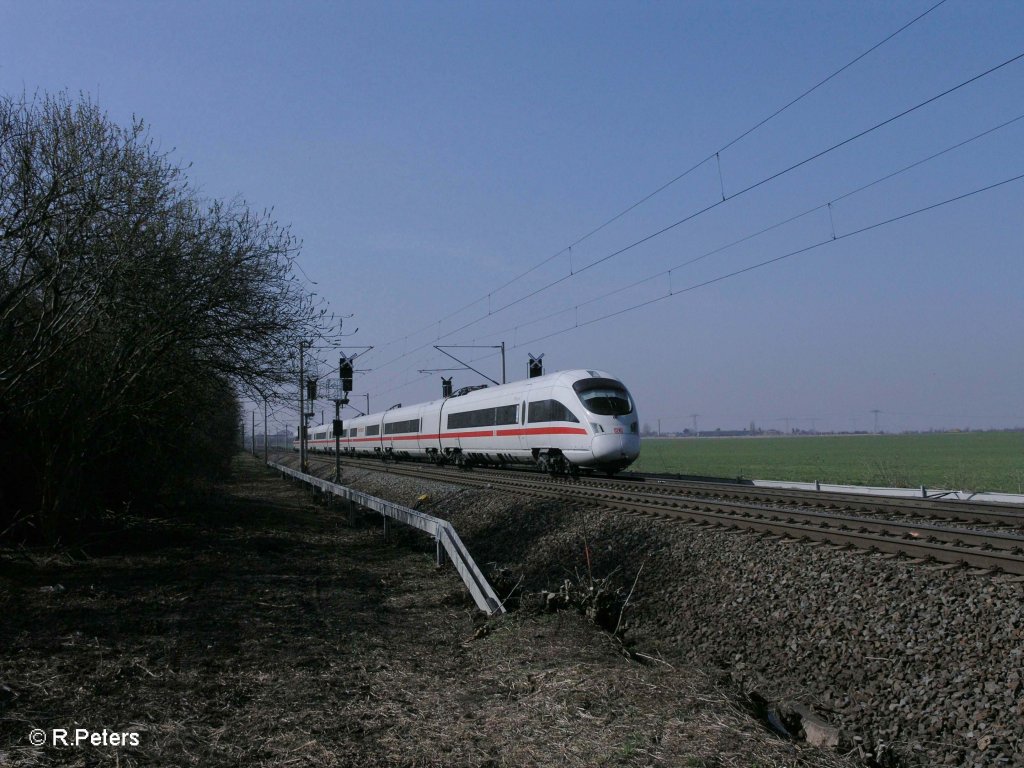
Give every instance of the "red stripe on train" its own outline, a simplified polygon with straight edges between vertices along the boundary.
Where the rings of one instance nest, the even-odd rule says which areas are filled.
[[[375,436],[359,438],[340,438],[340,443],[368,442],[412,440],[431,440],[459,438],[497,437],[504,437],[538,435],[586,435],[587,431],[583,428],[567,427],[546,427],[542,428],[531,428],[477,431],[471,432],[452,432],[440,434],[420,434]],[[324,440],[310,440],[315,443],[334,443],[334,437]]]

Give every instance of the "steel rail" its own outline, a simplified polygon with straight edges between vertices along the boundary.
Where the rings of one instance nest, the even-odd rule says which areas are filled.
[[[945,519],[968,523],[976,523],[1024,528],[1024,507],[1007,503],[922,498],[779,488],[731,483],[680,480],[653,475],[627,475],[609,479],[583,476],[577,481],[586,485],[626,490],[644,485],[680,495],[708,497],[731,498],[824,508],[843,509],[868,512],[893,513]],[[477,470],[473,471],[506,472],[510,470]],[[538,474],[529,470],[511,470],[520,472]],[[563,478],[552,482],[566,482]]]
[[[971,523],[1024,528],[1024,507],[1006,503],[934,499],[766,487],[724,482],[692,481],[652,475],[633,474],[609,478],[586,476],[570,479],[561,477],[553,478],[537,470],[520,468],[500,469],[478,467],[471,470],[477,474],[507,479],[509,475],[534,478],[534,482],[545,482],[557,485],[570,482],[576,487],[582,486],[626,490],[642,485],[677,495],[742,499],[821,508],[908,515]],[[380,460],[359,458],[350,460],[374,463]]]
[[[710,483],[702,481],[668,481],[654,477],[646,477],[643,482],[676,488],[677,492],[689,495],[717,495],[751,500],[780,501],[789,504],[799,503],[807,506],[844,508],[867,511],[910,513],[966,522],[1024,526],[1024,509],[1015,505],[992,502],[954,501],[919,498],[820,491],[763,487],[724,483]]]
[[[678,518],[730,528],[738,528],[873,550],[1014,573],[1024,575],[1024,536],[1000,532],[950,528],[932,524],[892,521],[799,509],[757,506],[753,504],[657,493],[644,485],[629,492],[606,487],[590,487],[584,483],[551,482],[546,478],[523,478],[521,473],[499,473],[451,472],[433,465],[392,463],[382,466],[378,460],[347,460],[350,464],[384,472],[519,494],[527,494],[577,503],[588,503],[648,516]]]
[[[885,513],[917,517],[937,518],[968,523],[1006,526],[1024,529],[1024,509],[1007,504],[922,499],[893,496],[865,496],[860,494],[779,489],[697,481],[665,481],[654,476],[636,476],[631,480],[584,477],[574,479],[554,478],[534,470],[474,468],[473,473],[505,482],[511,476],[529,478],[534,482],[563,486],[568,482],[575,488],[602,488],[614,491],[636,492],[641,486],[666,495],[707,498],[736,498],[751,501],[765,501],[793,506]],[[357,459],[373,463],[375,459]]]

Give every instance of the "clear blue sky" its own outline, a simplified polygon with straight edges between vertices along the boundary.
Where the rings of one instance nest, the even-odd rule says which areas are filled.
[[[697,412],[701,429],[761,427],[871,428],[876,408],[882,428],[1024,426],[1024,180],[858,235],[845,234],[1024,173],[1024,119],[842,201],[839,196],[1024,114],[1024,59],[748,193],[732,195],[1024,51],[1024,3],[951,0],[736,144],[712,160],[566,253],[564,248],[717,150],[932,6],[936,2],[528,2],[524,3],[4,2],[0,8],[0,92],[12,95],[39,90],[89,94],[119,123],[140,115],[208,197],[244,197],[254,208],[272,207],[304,242],[301,264],[315,291],[360,329],[349,349],[371,344],[355,393],[370,392],[373,409],[437,397],[440,377],[416,372],[448,365],[429,344],[508,344],[509,379],[525,376],[527,353],[545,353],[548,369],[601,368],[621,377],[637,397],[642,421],[682,430]],[[831,200],[833,206],[672,272],[673,292],[831,238],[837,242],[603,321],[587,322],[669,292],[668,276],[584,305],[592,298],[666,270]],[[504,310],[497,309],[719,200],[731,198],[691,221]],[[498,379],[499,359],[485,356],[476,364]],[[505,283],[557,253],[534,272],[499,291]],[[461,372],[456,387],[481,381]]]

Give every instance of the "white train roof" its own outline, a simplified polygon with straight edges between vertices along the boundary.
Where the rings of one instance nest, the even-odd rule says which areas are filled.
[[[379,422],[383,416],[390,422],[414,417],[423,407],[438,406],[447,401],[452,404],[465,402],[467,404],[477,401],[521,391],[527,386],[532,389],[548,386],[564,385],[569,386],[578,381],[589,378],[601,378],[619,380],[615,376],[603,371],[591,369],[571,369],[499,385],[487,386],[462,395],[395,407],[383,412],[378,411],[365,416],[351,417],[344,420],[346,424],[359,420],[368,419],[370,423]]]

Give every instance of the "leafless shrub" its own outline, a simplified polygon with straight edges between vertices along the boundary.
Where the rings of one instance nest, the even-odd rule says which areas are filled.
[[[253,213],[243,202],[202,201],[190,188],[183,170],[155,148],[141,119],[124,128],[113,124],[91,101],[60,96],[0,98],[0,431],[8,438],[0,452],[10,480],[0,483],[1,524],[21,510],[30,512],[38,534],[51,541],[67,534],[68,523],[97,505],[126,498],[200,469],[223,466],[237,431],[237,391],[269,392],[289,375],[288,353],[300,339],[320,336],[324,315],[291,271],[300,243],[267,212]]]

